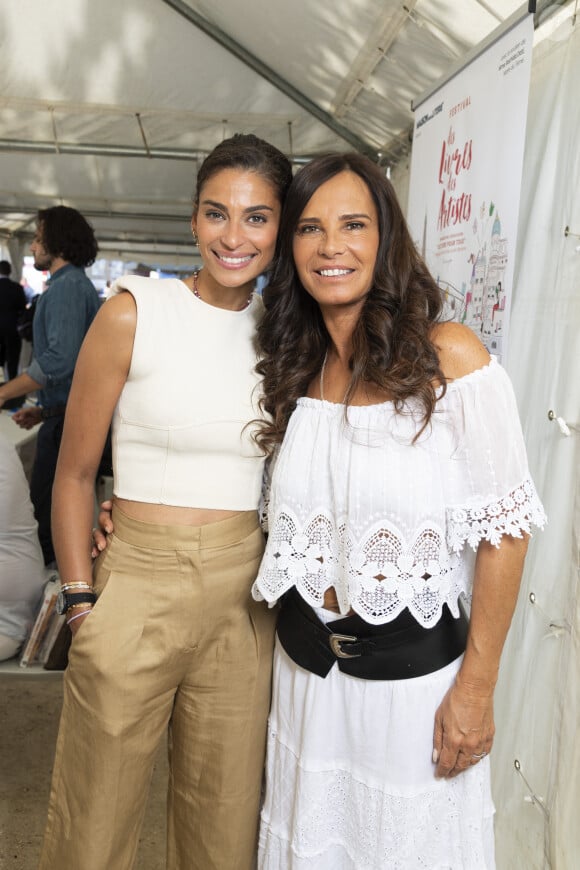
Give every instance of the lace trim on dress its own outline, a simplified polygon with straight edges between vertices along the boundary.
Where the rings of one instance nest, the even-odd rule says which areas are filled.
[[[479,507],[459,507],[449,508],[447,512],[447,546],[452,553],[459,553],[466,543],[475,551],[481,541],[486,540],[498,548],[503,534],[521,539],[522,533],[531,534],[532,525],[543,529],[547,519],[531,478],[527,477],[522,483],[503,498]]]
[[[406,608],[422,626],[431,627],[439,620],[443,605],[447,604],[454,616],[459,616],[458,598],[461,593],[472,591],[467,588],[461,552],[466,542],[475,550],[482,539],[498,546],[504,533],[521,539],[522,532],[530,533],[532,524],[542,527],[547,520],[531,479],[527,478],[522,484],[501,499],[478,508],[455,507],[448,510],[446,532],[434,523],[422,524],[410,541],[392,524],[384,520],[374,524],[363,535],[357,536],[345,520],[337,524],[331,514],[321,511],[302,522],[288,506],[279,510],[270,526],[269,540],[253,593],[255,599],[275,602],[293,585],[311,606],[321,608],[327,588],[335,587],[341,613],[346,614],[351,607],[369,624],[380,624],[393,620]]]
[[[341,612],[346,613],[351,607],[370,624],[379,624],[392,620],[406,607],[423,626],[433,625],[438,621],[444,602],[449,605],[454,615],[458,616],[457,599],[463,589],[457,569],[458,558],[446,550],[443,530],[427,525],[419,529],[410,545],[394,526],[384,521],[370,528],[363,537],[356,538],[345,523],[336,526],[331,516],[320,512],[302,524],[293,512],[287,508],[278,513],[270,533],[267,550],[253,592],[256,598],[274,601],[294,585],[313,607],[323,606],[324,592],[331,586],[335,587]]]

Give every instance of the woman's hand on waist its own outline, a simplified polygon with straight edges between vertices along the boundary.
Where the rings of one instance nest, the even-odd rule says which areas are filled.
[[[101,503],[101,509],[98,518],[98,526],[92,530],[92,538],[93,538],[91,555],[94,560],[107,546],[107,540],[106,535],[112,533],[114,529],[111,513],[112,511],[112,501],[108,500]]]

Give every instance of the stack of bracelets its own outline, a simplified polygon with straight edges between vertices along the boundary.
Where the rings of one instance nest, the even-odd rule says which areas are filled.
[[[69,626],[76,619],[90,612],[97,599],[96,595],[91,584],[83,581],[62,584],[57,598],[56,607],[57,613],[67,616],[66,622]],[[68,615],[72,612],[71,616]]]

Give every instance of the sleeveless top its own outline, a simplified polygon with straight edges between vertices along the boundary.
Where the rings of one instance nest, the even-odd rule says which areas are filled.
[[[256,294],[248,307],[241,311],[221,310],[198,299],[180,279],[152,279],[128,275],[115,282],[111,292],[130,291],[137,306],[137,325],[129,373],[114,413],[112,428],[114,495],[142,502],[209,509],[256,510],[260,496],[264,458],[251,438],[253,427],[249,424],[258,417],[259,379],[254,369],[257,358],[253,339],[264,304]]]
[[[497,546],[505,533],[516,537],[545,522],[544,512],[529,473],[524,443],[511,381],[494,357],[488,365],[448,384],[446,393],[439,399],[427,429],[412,443],[421,424],[418,405],[410,400],[399,414],[390,402],[368,406],[350,406],[346,421],[344,405],[308,398],[299,399],[273,465],[267,514],[269,533],[265,554],[253,590],[255,598],[273,603],[293,585],[312,607],[322,607],[325,589],[334,586],[342,615],[351,608],[370,624],[389,623],[406,608],[423,627],[431,627],[439,620],[444,602],[457,617],[459,594],[471,592],[477,545],[484,539]]]

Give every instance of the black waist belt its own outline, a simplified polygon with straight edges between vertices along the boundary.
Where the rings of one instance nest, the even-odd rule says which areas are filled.
[[[343,673],[363,679],[380,680],[396,680],[423,676],[445,667],[465,651],[468,623],[464,615],[455,619],[445,604],[441,618],[434,627],[425,629],[406,611],[389,623],[376,626],[368,624],[357,614],[323,624],[313,610],[293,587],[283,598],[277,624],[277,632],[281,645],[293,661],[301,667],[324,678],[336,662]]]
[[[66,405],[55,405],[57,406],[41,407],[41,419],[44,420],[54,417],[59,416],[63,416],[66,411]]]

